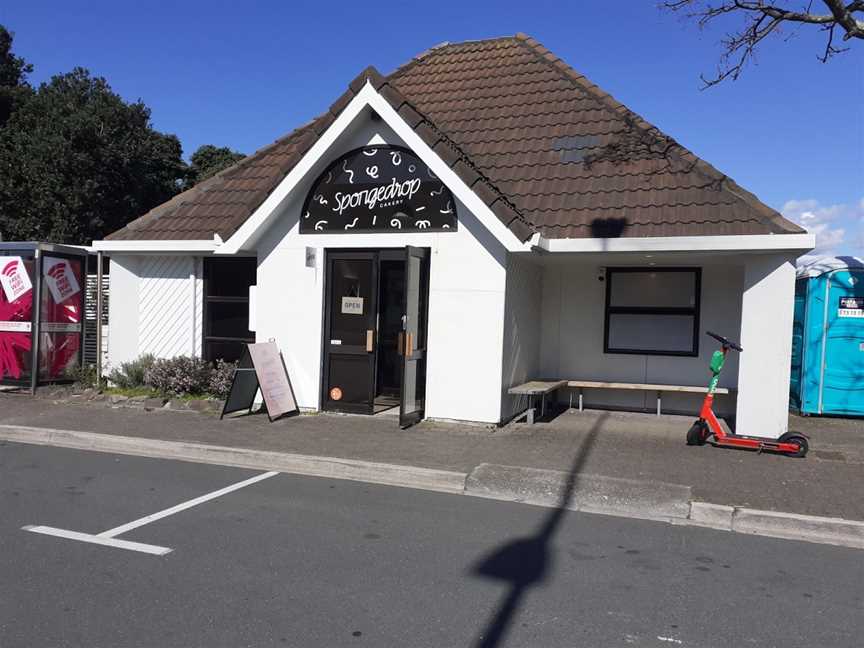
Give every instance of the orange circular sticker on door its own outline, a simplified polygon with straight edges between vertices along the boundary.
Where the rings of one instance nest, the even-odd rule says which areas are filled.
[[[340,387],[333,387],[329,393],[331,400],[338,401],[342,399],[343,393]]]

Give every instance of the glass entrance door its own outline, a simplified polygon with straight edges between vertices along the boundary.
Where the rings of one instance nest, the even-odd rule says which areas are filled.
[[[408,246],[406,250],[405,269],[405,305],[403,319],[403,330],[400,348],[403,354],[402,380],[400,399],[400,426],[404,428],[417,422],[423,418],[425,407],[426,348],[428,301],[429,259],[427,249]]]
[[[378,262],[376,252],[332,252],[327,255],[327,281],[322,402],[327,410],[372,414],[375,388],[375,359],[377,306],[376,302]]]

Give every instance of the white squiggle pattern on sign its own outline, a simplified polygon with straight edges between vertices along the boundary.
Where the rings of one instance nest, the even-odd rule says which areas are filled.
[[[310,212],[308,211],[306,211],[304,215],[304,219],[308,219],[310,216]]]
[[[353,184],[354,182],[353,178],[355,173],[351,170],[347,168],[347,159],[343,161],[343,171],[344,171],[350,175],[349,180],[349,184]]]
[[[372,225],[375,226],[377,221],[377,215],[374,215],[373,213],[372,220]]]
[[[402,225],[401,221],[397,218],[393,218],[390,222],[391,227],[401,229]]]
[[[376,155],[378,150],[377,148],[373,148],[375,149],[363,150],[363,154],[367,156],[371,157]]]
[[[450,229],[450,228],[449,224],[445,224],[441,226],[443,227],[441,228],[446,229]]]
[[[414,210],[417,212],[422,211],[426,209],[426,206],[419,206]]]
[[[344,229],[346,230],[351,229],[355,227],[359,218],[360,217],[355,217],[353,221],[349,224],[346,224]]]
[[[428,175],[433,179],[438,179],[436,175],[433,173],[431,169],[427,167],[426,170]]]
[[[432,191],[430,192],[430,196],[440,195],[442,194],[444,189],[444,185],[442,184],[440,188],[436,191]]]
[[[325,181],[325,184],[329,184],[332,180],[332,170],[330,171],[328,171],[327,177]]]
[[[366,172],[368,176],[374,179],[377,179],[379,175],[379,170],[377,164],[370,167],[366,167]]]
[[[317,231],[321,231],[325,228],[323,226],[329,222],[326,220],[321,220],[317,222],[316,223],[314,229]]]
[[[431,224],[429,220],[418,220],[415,222],[415,226],[419,229],[425,229],[429,228]]]
[[[413,173],[417,170],[416,169],[415,165],[411,164],[408,167],[408,168],[409,173]]]
[[[401,154],[397,151],[390,152],[392,165],[397,166],[401,165],[402,160],[401,158]]]
[[[314,200],[315,200],[320,204],[324,205],[328,204],[328,201],[320,194],[319,194],[315,196]]]
[[[438,211],[442,214],[449,214],[453,212],[451,205],[451,201],[448,200],[446,207],[444,210],[440,210]]]

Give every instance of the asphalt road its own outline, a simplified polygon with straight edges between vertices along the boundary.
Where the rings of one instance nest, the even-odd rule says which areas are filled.
[[[24,525],[45,525],[96,534],[261,473],[233,468],[0,443],[0,646],[174,647],[303,646],[592,646],[783,646],[859,646],[864,632],[864,552],[627,519],[596,516],[472,498],[325,479],[278,475],[127,532],[121,539],[169,547],[172,553],[156,556],[23,531]]]

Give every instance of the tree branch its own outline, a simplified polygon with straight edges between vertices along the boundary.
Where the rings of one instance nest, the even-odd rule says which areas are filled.
[[[821,0],[831,13],[823,14],[811,12],[813,1],[811,0],[802,11],[794,11],[774,3],[763,1],[727,0],[717,3],[712,3],[705,0],[667,0],[661,3],[661,8],[673,12],[679,12],[687,19],[695,21],[700,29],[705,29],[723,16],[741,15],[745,21],[737,30],[726,34],[721,43],[723,47],[716,75],[710,78],[700,77],[706,89],[727,79],[737,79],[748,62],[754,57],[757,46],[766,38],[780,31],[784,23],[814,25],[827,33],[826,50],[817,58],[824,63],[834,56],[849,49],[834,47],[834,32],[838,27],[842,30],[844,42],[853,38],[864,39],[864,0],[849,2],[842,0]]]

